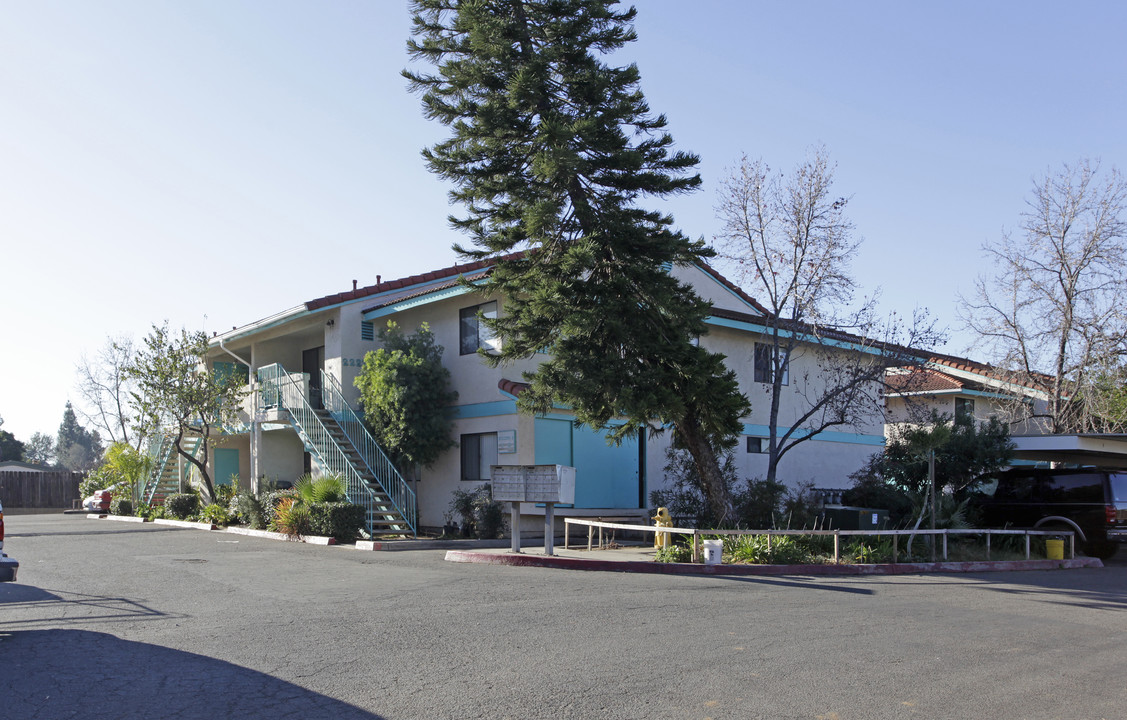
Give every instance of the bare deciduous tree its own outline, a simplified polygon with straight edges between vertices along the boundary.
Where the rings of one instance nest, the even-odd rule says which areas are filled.
[[[981,345],[1013,382],[1035,389],[1045,400],[1046,409],[1032,415],[1043,420],[1044,428],[1054,433],[1085,432],[1124,428],[1124,417],[1108,416],[1100,386],[1121,387],[1123,357],[1127,352],[1127,316],[1122,307],[1127,288],[1127,225],[1123,218],[1127,193],[1127,184],[1115,169],[1101,176],[1097,161],[1083,160],[1074,165],[1066,165],[1036,182],[1021,221],[1019,236],[1005,231],[998,242],[985,244],[984,251],[995,267],[993,275],[977,278],[973,300],[962,298],[964,324],[982,339]]]
[[[105,344],[92,359],[84,353],[76,367],[76,389],[81,400],[75,409],[85,422],[92,426],[111,441],[127,444],[140,451],[145,435],[131,408],[130,399],[135,384],[125,371],[135,357],[132,339],[127,337],[108,338]]]
[[[854,224],[844,215],[849,199],[832,194],[833,170],[824,148],[818,148],[788,176],[773,171],[762,161],[742,158],[722,184],[717,209],[724,226],[717,240],[721,257],[729,264],[738,283],[766,308],[764,341],[754,347],[755,381],[762,382],[770,401],[767,481],[776,481],[779,462],[791,449],[831,428],[861,428],[884,417],[880,396],[887,367],[919,364],[920,354],[941,339],[925,312],[917,312],[908,326],[894,314],[883,320],[877,316],[875,295],[864,300],[850,312],[857,287],[849,269],[860,242],[853,238]],[[780,425],[785,391],[788,395],[785,427]]]

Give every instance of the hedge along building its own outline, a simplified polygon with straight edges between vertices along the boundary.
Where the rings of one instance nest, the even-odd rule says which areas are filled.
[[[493,369],[477,353],[494,342],[477,318],[505,312],[503,298],[482,296],[463,284],[484,278],[492,266],[482,261],[364,287],[309,301],[270,317],[212,337],[209,360],[215,367],[240,368],[254,383],[237,424],[209,459],[220,481],[237,472],[244,487],[255,490],[263,479],[291,481],[304,472],[340,472],[350,477],[352,501],[368,504],[376,529],[442,525],[454,491],[487,482],[492,464],[564,464],[577,468],[575,505],[566,512],[574,516],[646,517],[649,491],[666,487],[664,472],[670,433],[651,432],[611,447],[603,432],[576,426],[566,407],[535,417],[517,412],[516,399],[523,388],[522,373],[536,368],[537,357]],[[360,413],[355,381],[366,353],[378,349],[378,330],[392,319],[408,334],[426,322],[445,351],[442,359],[458,397],[452,438],[459,443],[410,483],[387,466],[348,409]],[[708,332],[699,342],[726,355],[753,407],[734,457],[739,477],[764,477],[769,398],[757,376],[755,344],[763,341],[765,310],[707,265],[671,269],[713,305]],[[884,442],[883,419],[875,415],[870,423],[819,434],[790,453],[781,467],[779,478],[790,485],[807,482],[839,487]],[[800,416],[800,397],[797,388],[783,396],[779,424]],[[524,503],[522,524],[539,527],[544,508]],[[799,376],[814,359],[812,355],[796,358],[788,372]],[[842,341],[830,352],[857,353],[865,350]],[[866,402],[878,402],[879,386],[875,382]]]

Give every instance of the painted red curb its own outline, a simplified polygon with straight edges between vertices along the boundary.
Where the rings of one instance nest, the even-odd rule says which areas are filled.
[[[576,558],[526,554],[496,553],[450,550],[445,557],[446,561],[454,562],[614,572],[634,572],[659,574],[728,575],[815,575],[831,576],[888,575],[930,573],[957,573],[1090,568],[1103,568],[1103,563],[1099,559],[1085,557],[1068,560],[992,561],[882,564],[754,565],[714,565],[628,561],[591,560]]]

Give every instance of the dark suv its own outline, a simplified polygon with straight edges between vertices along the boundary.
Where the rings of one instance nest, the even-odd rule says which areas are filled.
[[[983,527],[1056,528],[1075,531],[1079,548],[1089,555],[1106,559],[1115,554],[1119,542],[1127,542],[1127,470],[1088,469],[1045,469],[1015,468],[980,478],[980,494],[976,499]]]

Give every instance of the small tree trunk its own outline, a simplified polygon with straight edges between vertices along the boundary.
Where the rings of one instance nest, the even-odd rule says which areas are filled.
[[[702,490],[707,504],[717,525],[721,526],[735,519],[730,495],[724,481],[715,452],[695,415],[691,415],[677,424],[676,431],[679,441],[690,454],[702,484]]]

